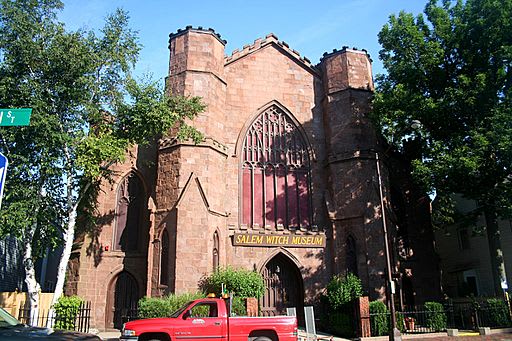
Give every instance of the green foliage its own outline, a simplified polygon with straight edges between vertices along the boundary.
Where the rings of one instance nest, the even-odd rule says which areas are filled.
[[[234,295],[243,298],[252,297],[259,298],[263,295],[265,288],[264,281],[261,275],[257,272],[243,269],[234,269],[230,267],[225,268],[220,268],[210,275],[202,278],[199,283],[199,287],[205,294],[212,293],[221,294],[222,286],[223,284],[228,293],[234,293]]]
[[[79,310],[80,306],[83,301],[80,297],[74,296],[68,297],[63,295],[54,306],[55,314],[56,312],[55,327],[56,329],[75,330],[75,325]]]
[[[188,302],[200,298],[204,298],[204,295],[201,293],[194,293],[192,294],[189,293],[185,294],[176,295],[172,294],[168,296],[163,298],[159,298],[145,297],[141,298],[138,303],[138,317],[143,318],[168,317]]]
[[[386,306],[383,302],[379,301],[374,301],[369,303],[369,308],[371,316],[370,322],[371,334],[373,336],[378,336],[387,335],[389,331],[389,312]]]
[[[356,336],[354,328],[354,316],[351,309],[347,311],[339,312],[340,311],[333,312],[328,315],[328,321],[327,328],[329,332],[335,335],[348,338],[351,338]]]
[[[404,313],[399,312],[395,312],[396,320],[396,326],[401,332],[405,332],[405,318],[403,314]]]
[[[437,302],[425,302],[426,320],[426,327],[434,331],[444,331],[447,327],[447,317],[442,304]]]
[[[362,296],[363,293],[361,281],[357,276],[349,272],[346,276],[338,275],[334,276],[328,284],[327,287],[327,299],[330,306],[332,310],[336,311],[340,311],[344,308],[347,303],[351,302],[357,298]]]
[[[187,124],[206,107],[198,97],[166,96],[162,85],[150,80],[134,80],[131,75],[141,47],[136,32],[129,28],[129,15],[121,9],[106,17],[104,27],[98,31],[69,31],[57,18],[64,4],[58,0],[0,0],[0,108],[33,107],[30,125],[25,127],[0,127],[1,152],[9,158],[9,170],[0,218],[0,235],[10,234],[33,244],[34,254],[27,256],[37,258],[49,246],[60,245],[63,232],[73,240],[75,218],[79,207],[87,207],[90,214],[95,208],[83,202],[94,203],[102,181],[112,176],[110,166],[123,160],[133,145],[151,142],[165,134],[178,138],[200,141],[203,135]],[[61,292],[64,273],[59,273],[56,292]],[[65,256],[61,262],[68,263]]]
[[[489,326],[496,327],[503,327],[511,325],[509,310],[505,301],[495,298],[491,298],[486,300],[487,307],[489,311]]]
[[[457,193],[480,204],[472,214],[485,214],[488,235],[496,234],[496,218],[510,218],[512,211],[512,182],[510,176],[512,160],[512,69],[509,64],[512,59],[512,0],[496,1],[490,0],[445,1],[428,0],[423,14],[415,15],[403,12],[392,16],[379,33],[379,39],[382,49],[379,54],[387,71],[386,75],[378,76],[372,115],[373,120],[391,146],[412,162],[414,178],[424,191],[440,195],[439,203],[434,206],[434,223],[440,226],[456,221],[454,208],[447,198]],[[496,256],[499,245],[490,237],[490,253]],[[501,260],[492,255],[493,266],[497,274]],[[413,120],[419,120],[422,126],[417,129],[409,128]],[[499,284],[502,278],[495,278],[495,282]]]
[[[232,297],[232,301],[231,314],[235,316],[246,316],[247,314],[246,306],[245,302],[245,298],[243,298],[238,296],[234,296],[236,297]]]

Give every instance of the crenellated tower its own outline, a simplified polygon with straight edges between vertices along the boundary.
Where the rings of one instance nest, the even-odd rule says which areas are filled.
[[[362,280],[365,287],[378,291],[370,295],[383,297],[383,272],[385,265],[379,197],[376,169],[375,153],[378,148],[378,141],[376,133],[368,117],[374,86],[373,87],[370,56],[363,50],[346,48],[324,55],[320,64],[323,77],[324,98],[323,102],[328,174],[326,199],[332,226],[334,256],[331,261],[334,273],[355,272]]]

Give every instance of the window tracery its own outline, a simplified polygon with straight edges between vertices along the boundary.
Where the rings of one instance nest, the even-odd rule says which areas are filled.
[[[307,143],[299,128],[283,110],[276,106],[272,106],[257,117],[248,129],[244,141],[241,158],[242,178],[242,224],[249,226],[270,226],[277,229],[282,228],[294,229],[311,227],[312,221],[310,158]]]
[[[118,188],[117,197],[116,214],[116,218],[114,234],[114,250],[129,251],[135,251],[138,247],[138,235],[145,195],[143,185],[140,179],[135,173],[131,173],[122,180]]]

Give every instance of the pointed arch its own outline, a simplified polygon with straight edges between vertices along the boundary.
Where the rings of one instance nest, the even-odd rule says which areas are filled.
[[[170,253],[169,234],[166,226],[162,232],[160,240],[161,241],[160,264],[160,285],[169,286],[169,259]]]
[[[215,231],[213,235],[213,240],[212,257],[212,261],[213,271],[215,271],[219,268],[220,262],[220,248],[219,235],[218,231]]]
[[[251,226],[269,226],[275,229],[282,228],[290,229],[309,228],[313,225],[311,183],[311,148],[304,132],[299,122],[283,107],[275,102],[266,106],[252,120],[245,130],[243,140],[239,145],[240,173],[241,194],[240,199],[240,220],[242,225]]]
[[[295,261],[283,252],[278,252],[273,254],[264,264],[260,270],[265,282],[265,293],[260,299],[261,312],[263,316],[272,316],[284,314],[287,307],[295,307],[300,316],[303,309],[304,297],[303,279],[300,270]]]
[[[129,272],[125,270],[122,270],[113,277],[108,285],[106,312],[106,327],[119,329],[122,328],[122,324],[127,321],[132,317],[136,316],[138,299],[141,297],[139,288],[139,284],[135,277]]]
[[[138,172],[132,170],[121,179],[117,189],[115,219],[113,238],[113,249],[123,251],[137,251],[140,247],[139,242],[141,239],[141,231],[140,227],[143,221],[143,215],[146,202],[146,188]]]
[[[357,250],[356,239],[351,235],[349,235],[346,240],[345,250],[346,254],[346,272],[348,273],[352,273],[357,276],[358,274]]]

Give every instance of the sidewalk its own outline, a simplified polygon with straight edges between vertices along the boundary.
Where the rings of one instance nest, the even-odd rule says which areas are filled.
[[[103,331],[105,332],[100,332],[97,334],[102,340],[115,341],[119,340],[119,339],[121,335],[120,331]]]
[[[510,329],[499,329],[491,330],[491,335],[481,336],[476,332],[460,331],[458,336],[450,337],[445,333],[415,334],[406,334],[402,335],[402,340],[413,340],[417,341],[421,340],[436,341],[478,341],[482,340],[489,341],[512,341],[512,330]],[[107,331],[105,332],[100,332],[97,334],[102,340],[111,341],[118,341],[120,336],[120,331]],[[378,337],[361,338],[360,341],[388,341],[389,339],[387,335]],[[334,336],[331,341],[350,341],[350,339],[346,339]],[[301,333],[299,336],[301,341],[307,340],[305,333]],[[328,336],[320,332],[319,331],[318,336]],[[309,340],[313,341],[314,339],[311,335]]]

